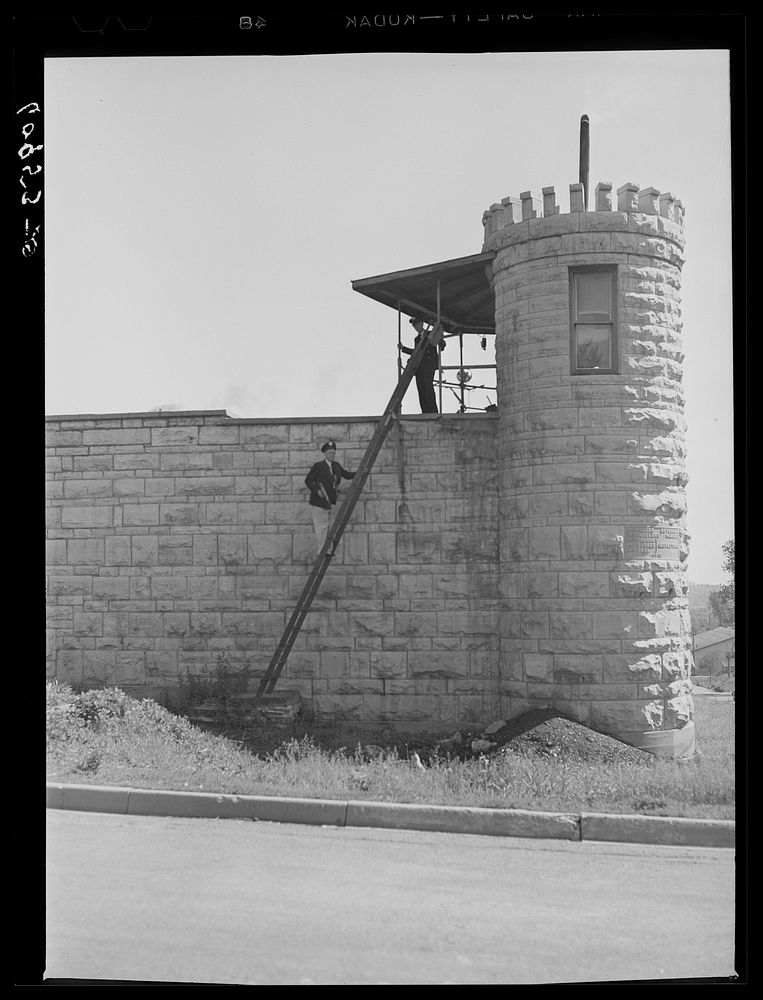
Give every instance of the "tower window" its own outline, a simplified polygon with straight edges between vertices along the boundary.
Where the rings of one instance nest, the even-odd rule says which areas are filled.
[[[571,374],[605,374],[617,372],[617,338],[616,265],[570,268],[571,361]]]

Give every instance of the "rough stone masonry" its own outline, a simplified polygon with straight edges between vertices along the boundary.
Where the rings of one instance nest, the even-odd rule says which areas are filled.
[[[500,439],[501,638],[500,679],[504,713],[546,700],[586,724],[653,751],[680,754],[692,749],[691,645],[684,565],[687,556],[685,438],[683,409],[680,274],[683,261],[683,205],[669,194],[627,183],[617,191],[617,208],[612,207],[612,184],[597,185],[594,211],[584,211],[582,184],[570,185],[570,214],[560,214],[553,188],[505,199],[484,213],[485,250],[493,250],[492,279],[495,296]],[[599,275],[610,297],[580,305],[584,337],[607,330],[601,323],[611,306],[612,356],[587,369],[574,354],[575,275]]]
[[[279,682],[279,689],[297,690],[321,717],[441,728],[484,722],[548,705],[638,746],[671,756],[689,751],[693,742],[690,634],[683,565],[687,554],[680,292],[684,208],[671,195],[623,184],[612,207],[612,185],[598,184],[594,211],[584,211],[582,185],[570,185],[570,213],[561,213],[552,187],[504,199],[484,213],[484,250],[495,252],[489,275],[495,295],[498,413],[406,416],[385,443],[347,531]],[[335,438],[343,465],[355,468],[376,425],[373,417],[238,421],[219,411],[53,416],[47,418],[48,614],[48,676],[86,686],[117,685],[132,693],[168,700],[187,676],[212,677],[222,654],[232,670],[250,669],[253,686],[266,667],[316,553],[303,479],[323,439]],[[609,363],[585,369],[583,346],[607,329],[586,305],[585,274],[610,274]]]

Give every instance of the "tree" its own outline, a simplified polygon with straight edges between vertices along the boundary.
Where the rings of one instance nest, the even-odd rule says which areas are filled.
[[[723,584],[718,591],[709,594],[709,604],[714,614],[718,619],[721,625],[734,626],[735,620],[735,561],[734,540],[732,539],[723,545],[722,550],[725,557],[722,566],[723,570],[731,576],[731,583]]]

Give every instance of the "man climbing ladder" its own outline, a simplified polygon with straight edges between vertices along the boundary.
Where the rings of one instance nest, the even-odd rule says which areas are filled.
[[[264,695],[272,692],[286,662],[300,629],[354,509],[360,494],[389,431],[398,414],[405,393],[429,348],[442,340],[443,326],[438,322],[420,338],[376,428],[352,481],[344,500],[327,532],[325,540],[273,656],[260,682],[255,698],[255,706]]]

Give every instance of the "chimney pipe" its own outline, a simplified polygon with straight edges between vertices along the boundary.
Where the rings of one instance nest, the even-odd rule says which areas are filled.
[[[589,167],[590,161],[589,118],[585,114],[581,116],[580,125],[580,149],[579,172],[579,182],[583,184],[584,202],[584,210],[588,210]]]

